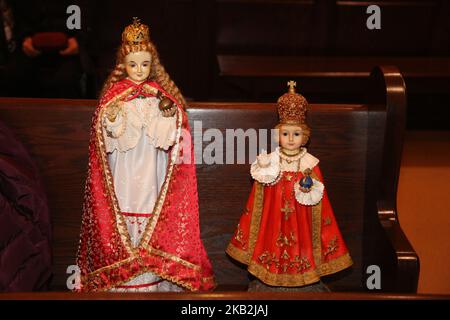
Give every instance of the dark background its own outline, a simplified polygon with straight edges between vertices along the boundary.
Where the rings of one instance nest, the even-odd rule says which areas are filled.
[[[396,64],[404,75],[408,92],[408,129],[450,129],[447,119],[450,114],[448,103],[450,96],[450,47],[449,30],[450,4],[446,1],[433,0],[397,1],[392,0],[370,1],[290,0],[218,0],[112,1],[100,0],[94,1],[16,0],[9,2],[15,18],[16,51],[10,52],[4,49],[4,36],[0,36],[0,65],[1,96],[34,96],[80,98],[96,98],[103,82],[114,65],[115,55],[123,28],[136,16],[150,26],[151,37],[159,49],[162,62],[174,80],[188,99],[199,101],[255,101],[274,102],[284,90],[287,80],[296,79],[300,91],[311,103],[361,102],[367,89],[369,72],[376,64]],[[81,7],[81,30],[74,33],[80,43],[79,65],[65,71],[66,81],[43,82],[38,77],[30,77],[30,71],[21,68],[27,63],[16,60],[22,55],[21,42],[25,35],[40,31],[56,30],[67,31],[65,24],[67,18],[66,7],[75,3]],[[366,27],[367,7],[376,3],[381,9],[381,30],[370,30]],[[78,86],[82,89],[65,94],[65,89]],[[36,90],[42,82],[46,85],[48,90]],[[257,61],[248,69],[248,61]],[[230,56],[235,63],[229,64]],[[249,60],[240,61],[243,56]]]

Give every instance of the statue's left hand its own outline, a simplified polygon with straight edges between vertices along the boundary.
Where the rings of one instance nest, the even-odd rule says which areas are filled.
[[[176,111],[176,107],[175,105],[173,106],[169,109],[165,110],[162,111],[162,115],[165,117],[173,117],[171,116],[175,115]]]
[[[79,52],[79,48],[78,41],[73,37],[72,37],[68,39],[68,46],[63,50],[59,51],[59,52],[62,56],[66,56],[77,55]]]
[[[159,108],[161,111],[163,116],[166,117],[171,117],[175,114],[176,110],[176,106],[169,98],[165,97],[160,97]]]

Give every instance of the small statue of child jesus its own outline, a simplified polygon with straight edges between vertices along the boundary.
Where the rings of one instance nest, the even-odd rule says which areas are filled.
[[[307,101],[303,96],[295,92],[295,82],[289,81],[289,91],[278,99],[279,124],[277,126],[280,147],[270,154],[262,152],[251,166],[251,175],[255,181],[244,211],[226,251],[234,259],[248,266],[248,272],[258,278],[250,284],[249,291],[287,291],[286,287],[299,291],[308,291],[306,286],[319,282],[322,276],[329,275],[350,267],[353,263],[336,222],[319,167],[319,159],[310,154],[304,146],[308,142],[311,131],[306,122]]]

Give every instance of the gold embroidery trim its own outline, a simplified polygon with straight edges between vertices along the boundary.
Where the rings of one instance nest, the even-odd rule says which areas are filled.
[[[347,253],[337,258],[333,259],[323,263],[319,266],[319,272],[321,276],[326,276],[324,275],[332,274],[347,268],[351,266],[353,262],[349,254],[350,253]]]
[[[258,182],[255,182],[255,188],[254,201],[251,219],[250,226],[248,252],[253,253],[259,232],[260,225],[262,212],[263,208],[264,192],[264,186]],[[247,265],[249,262],[247,260]]]
[[[312,207],[312,231],[313,251],[313,255],[316,267],[317,266],[321,265],[322,261],[322,255],[321,230],[321,226],[322,220],[321,216],[322,208],[322,200],[318,204]],[[312,171],[311,177],[315,179],[319,180],[316,174]]]
[[[126,263],[128,263],[136,259],[135,257],[131,257],[117,262],[111,265],[104,267],[98,269],[94,271],[87,274],[87,277],[95,276],[95,275],[104,271],[113,270],[111,269],[117,268]]]
[[[337,250],[339,246],[338,241],[338,237],[336,236],[334,236],[329,242],[327,246],[327,249],[324,253],[325,256],[327,256],[335,253]]]
[[[149,267],[143,267],[139,272],[135,273],[132,278],[114,282],[114,283],[101,289],[99,289],[94,286],[94,290],[90,290],[96,292],[102,291],[104,292],[113,288],[126,283],[135,278],[141,275],[146,273],[151,272],[156,274],[161,278],[169,281],[177,285],[188,289],[192,291],[197,291],[197,289],[187,282],[177,279],[179,278],[169,276],[169,275],[163,273],[161,274],[157,274],[155,269]],[[88,281],[92,283],[92,279],[86,280],[86,278],[91,278],[96,276],[95,274],[93,275],[89,274],[89,276],[82,277],[82,283]],[[210,281],[209,279],[215,280],[213,277],[206,277],[202,279],[203,284]],[[119,262],[124,264],[124,261]],[[132,258],[135,259],[137,258]]]
[[[143,266],[139,263],[141,269],[138,273],[134,274],[132,278],[118,281],[104,289],[101,291],[106,291],[111,288],[122,284],[127,282],[136,277],[147,272],[152,272],[156,274],[160,277],[164,279],[168,280],[176,284],[184,287],[192,291],[196,291],[189,283],[167,275],[164,272],[160,273],[154,268],[147,266]],[[82,277],[82,283],[88,282],[92,283],[92,278],[98,277],[98,274],[103,272],[110,273],[114,269],[121,267],[121,266],[135,261],[139,262],[142,258],[140,257],[131,257],[115,263],[109,266],[98,269]],[[151,253],[161,256],[180,263],[185,266],[192,269],[197,272],[201,271],[199,267],[189,262],[172,255],[168,254],[156,249],[152,248],[153,249]],[[201,277],[201,280],[203,283],[214,282],[214,276],[210,277]]]
[[[244,235],[242,229],[240,228],[240,224],[238,224],[236,234],[234,238],[238,242],[242,245],[242,248],[245,248],[246,242],[244,238]]]
[[[330,274],[338,272],[352,265],[354,263],[347,252],[346,254],[342,256],[324,263],[315,269],[310,271],[299,274],[285,274],[287,273],[280,274],[272,273],[264,267],[253,262],[249,265],[248,271],[267,285],[276,286],[294,287],[308,285],[316,282],[320,280],[320,277]]]
[[[266,250],[258,257],[259,260],[262,265],[266,265],[266,269],[270,270],[269,269],[272,264],[277,268],[279,268],[280,264],[280,262],[278,258],[276,257],[275,253],[270,254],[270,252]]]
[[[290,234],[290,238],[286,235],[284,235],[281,231],[276,241],[276,246],[282,248],[283,246],[287,246],[291,247],[292,245],[296,243],[295,236],[293,231],[292,230]]]
[[[250,257],[248,252],[236,247],[235,245],[230,242],[226,250],[226,253],[232,257],[234,259],[244,264],[248,264],[250,260]]]
[[[156,96],[158,94],[159,90],[156,88],[147,84],[144,84],[143,86],[144,92],[149,93],[147,94],[152,94]]]
[[[289,217],[291,213],[291,212],[295,209],[291,208],[290,203],[289,201],[285,200],[284,205],[284,207],[280,209],[284,214],[284,219],[287,220],[288,220]],[[284,193],[284,190],[283,191]]]
[[[248,271],[263,282],[268,285],[275,286],[286,286],[288,287],[301,286],[309,284],[316,282],[320,280],[320,276],[314,271],[310,271],[300,274],[285,274],[287,273],[279,274],[272,273],[262,266],[255,263],[253,263],[249,266]]]
[[[199,271],[201,270],[200,266],[194,264],[187,261],[176,256],[160,250],[150,247],[149,250],[149,252],[162,257],[179,263],[194,270]]]
[[[302,272],[305,270],[309,269],[311,266],[311,265],[307,257],[304,257],[300,258],[297,254],[294,259],[290,262],[290,267],[292,268],[296,268],[297,270],[297,272]]]

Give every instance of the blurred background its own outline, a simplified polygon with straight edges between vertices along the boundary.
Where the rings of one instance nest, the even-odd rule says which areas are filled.
[[[299,91],[312,103],[360,103],[366,98],[369,73],[373,66],[385,64],[396,65],[404,75],[408,96],[407,132],[400,179],[399,200],[400,221],[421,259],[419,293],[450,293],[449,258],[450,205],[448,201],[450,172],[450,18],[450,2],[435,0],[332,1],[328,0],[209,0],[122,1],[0,0],[0,61],[0,97],[96,99],[108,74],[113,68],[122,30],[136,16],[150,26],[151,38],[158,47],[162,62],[187,99],[198,101],[250,101],[273,102],[286,90],[286,81],[292,79],[297,81]],[[370,4],[377,4],[381,11],[381,28],[371,30],[365,25],[370,15],[366,11]],[[68,30],[66,23],[71,14],[66,11],[70,5],[80,6],[81,25],[79,30]]]
[[[295,78],[301,92],[312,102],[359,102],[364,94],[369,71],[376,64],[396,64],[406,79],[409,100],[408,129],[448,129],[448,109],[450,78],[450,18],[450,5],[447,1],[431,0],[404,1],[400,0],[366,1],[295,0],[216,0],[114,1],[0,0],[2,29],[0,33],[0,92],[2,96],[80,98],[96,98],[106,77],[114,65],[116,51],[123,28],[137,15],[150,26],[152,39],[158,46],[163,63],[184,94],[190,99],[206,101],[274,101],[285,88],[286,78]],[[51,50],[52,40],[56,48],[62,42],[58,37],[42,39],[42,34],[48,32],[60,33],[76,41],[77,48],[62,55],[56,50]],[[366,11],[370,4],[379,5],[381,16],[381,29],[367,29],[366,23],[370,15]],[[80,7],[80,30],[68,30],[65,23],[71,15],[65,9],[74,4]],[[27,49],[30,38],[45,48],[36,56]]]

